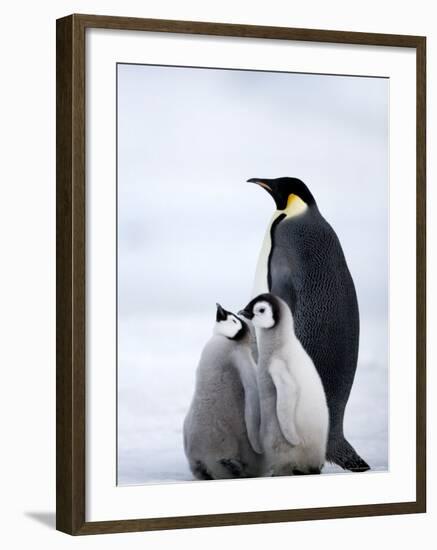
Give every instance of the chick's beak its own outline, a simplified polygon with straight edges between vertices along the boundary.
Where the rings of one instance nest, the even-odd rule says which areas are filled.
[[[226,320],[227,316],[225,311],[220,304],[216,303],[217,310],[216,315],[216,321],[218,322]]]
[[[254,315],[253,314],[250,310],[246,309],[243,309],[239,311],[238,314],[250,320],[252,319]]]

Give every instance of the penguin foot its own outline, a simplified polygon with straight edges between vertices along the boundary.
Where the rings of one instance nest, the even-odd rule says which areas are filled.
[[[332,463],[336,464],[342,468],[354,472],[362,472],[370,470],[370,466],[359,456],[351,445],[344,439],[340,440],[328,441],[327,460]]]
[[[303,471],[299,469],[293,469],[292,474],[293,475],[312,475],[321,474],[321,469],[319,468],[310,468],[306,471]]]
[[[236,459],[222,459],[218,462],[230,473],[230,477],[234,478],[245,477],[245,469],[246,465],[240,461]]]
[[[213,478],[206,466],[202,461],[198,460],[193,464],[192,468],[192,472],[195,477],[200,480],[212,480]]]

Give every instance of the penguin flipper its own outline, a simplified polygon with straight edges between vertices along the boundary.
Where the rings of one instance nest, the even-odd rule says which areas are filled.
[[[302,439],[299,434],[296,424],[296,410],[299,394],[298,387],[294,379],[285,362],[277,359],[272,362],[269,370],[276,389],[277,397],[277,417],[283,435],[291,445],[296,446],[302,444]]]
[[[260,426],[260,413],[259,398],[257,393],[251,392],[249,393],[245,393],[245,420],[248,437],[251,446],[257,454],[262,454],[262,447],[260,441],[260,436],[259,432]]]
[[[258,454],[262,454],[262,448],[260,440],[260,410],[259,395],[256,377],[256,366],[252,358],[247,354],[239,358],[237,367],[239,371],[241,381],[244,389],[245,413],[245,423],[249,442],[253,450]]]

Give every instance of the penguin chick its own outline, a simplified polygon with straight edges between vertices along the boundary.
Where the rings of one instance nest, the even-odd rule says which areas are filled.
[[[325,461],[327,441],[329,430],[329,414],[323,386],[314,364],[295,335],[293,319],[290,309],[283,300],[271,294],[261,294],[250,302],[240,313],[252,321],[256,328],[259,357],[257,370],[261,415],[260,437],[263,451],[262,470],[264,476],[290,475],[320,473]]]
[[[205,345],[197,368],[195,390],[191,405],[184,422],[184,449],[193,475],[198,479],[220,479],[258,476],[261,450],[259,438],[260,414],[256,375],[256,366],[252,356],[250,330],[247,322],[217,304],[216,321],[212,337]]]

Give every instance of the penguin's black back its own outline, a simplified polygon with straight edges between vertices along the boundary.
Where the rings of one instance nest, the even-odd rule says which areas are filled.
[[[342,434],[343,415],[355,374],[358,354],[359,336],[359,317],[358,304],[354,285],[338,238],[333,229],[322,216],[316,207],[311,207],[304,213],[295,217],[285,218],[274,227],[272,233],[272,247],[268,265],[270,292],[279,296],[289,305],[293,314],[296,335],[313,361],[322,380],[329,406],[331,429]]]

